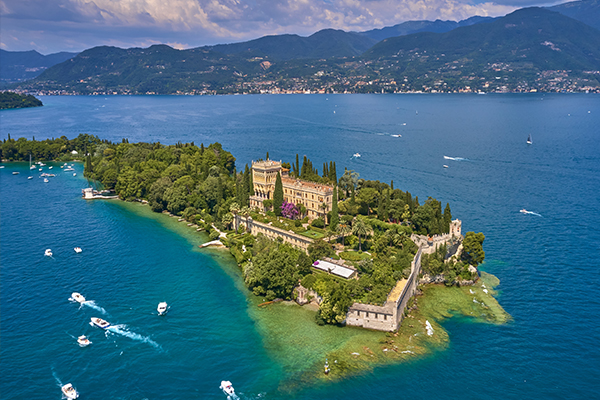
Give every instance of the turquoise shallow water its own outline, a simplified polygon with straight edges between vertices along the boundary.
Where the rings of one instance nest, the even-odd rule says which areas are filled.
[[[357,170],[362,177],[387,181],[424,199],[428,194],[451,204],[453,214],[463,220],[463,229],[485,232],[486,270],[501,278],[499,301],[515,320],[500,326],[473,323],[465,318],[448,320],[450,347],[423,360],[380,369],[342,382],[305,387],[290,395],[295,398],[484,398],[595,398],[600,385],[598,272],[600,249],[600,97],[592,95],[497,95],[475,96],[312,95],[308,96],[136,97],[43,97],[44,108],[0,112],[0,137],[73,137],[82,131],[113,140],[210,143],[217,140],[237,157],[238,168],[269,151],[271,157],[291,161],[297,152],[308,155],[316,166],[333,159],[340,175],[344,167]],[[28,182],[28,164],[6,164],[0,172],[0,394],[7,399],[61,398],[57,382],[72,382],[86,399],[225,398],[218,388],[221,379],[230,379],[244,398],[278,398],[291,396],[278,390],[282,382],[295,379],[267,350],[249,313],[247,295],[240,282],[238,270],[227,256],[195,250],[202,239],[161,216],[147,217],[140,205],[125,205],[119,202],[84,202],[79,191],[86,184],[77,165],[78,177],[62,173],[45,184],[38,176]],[[120,334],[106,334],[87,323],[101,311],[67,301],[72,291],[78,291],[108,312],[103,318],[120,326]],[[165,299],[173,307],[164,319],[155,315],[156,304]],[[88,334],[94,345],[81,349],[75,343],[74,336]],[[54,258],[43,257],[45,248],[53,248]],[[543,216],[519,214],[522,207]],[[535,143],[528,147],[524,141],[530,132]],[[462,161],[443,159],[443,155],[466,158]],[[74,253],[74,246],[83,247],[83,254]]]

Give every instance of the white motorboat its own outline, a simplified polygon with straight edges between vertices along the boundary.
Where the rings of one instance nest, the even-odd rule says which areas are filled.
[[[44,182],[47,183],[50,181],[46,178],[44,178]]]
[[[160,302],[158,305],[157,310],[159,315],[164,315],[167,313],[168,305],[166,302]]]
[[[532,141],[531,134],[529,134],[527,139],[526,143],[529,144],[529,145],[533,143]]]
[[[81,294],[77,292],[73,292],[71,296],[71,299],[82,304],[82,303],[86,302],[86,301],[85,297],[81,295]]]
[[[358,158],[362,156],[358,153],[356,153],[352,156],[356,158]]]
[[[50,166],[49,169],[53,169],[53,166]]]
[[[224,393],[228,395],[229,396],[234,396],[235,394],[235,392],[231,382],[229,381],[222,381],[221,384],[220,389],[222,389]]]
[[[30,176],[26,179],[30,180],[33,179],[33,176]]]
[[[106,329],[111,326],[110,323],[100,318],[91,318],[91,320],[92,324],[102,329]]]
[[[526,214],[527,214],[529,213],[530,212],[525,209],[521,209],[520,212]]]
[[[75,247],[74,250],[76,253],[81,253],[82,251],[83,250],[79,247]]]
[[[77,341],[80,346],[83,347],[90,345],[92,342],[84,335],[82,335],[78,337]]]
[[[390,136],[392,137],[396,137],[397,138],[402,137],[402,135],[398,134],[394,134]]]
[[[449,168],[449,166],[444,164],[443,167],[444,168]]]
[[[44,169],[40,168],[39,167],[39,171],[42,171]]]
[[[78,175],[74,172],[73,175],[74,176]]]
[[[68,383],[61,387],[61,390],[65,396],[69,399],[76,399],[79,397],[79,393],[76,390],[72,385],[71,383]]]
[[[18,175],[20,173],[16,171],[15,171],[11,173],[14,175]]]
[[[51,250],[52,249],[46,249],[44,255],[47,256],[51,257],[53,254]]]

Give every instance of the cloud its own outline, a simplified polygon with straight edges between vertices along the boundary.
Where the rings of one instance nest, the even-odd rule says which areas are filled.
[[[19,38],[20,43],[35,42],[48,48],[62,46],[61,50],[68,50],[68,46],[82,46],[79,51],[98,44],[121,43],[125,47],[138,46],[144,43],[188,43],[193,47],[207,44],[224,43],[251,39],[270,34],[293,33],[308,35],[325,28],[359,31],[393,25],[409,20],[434,19],[460,20],[474,15],[489,16],[503,15],[514,10],[514,6],[491,2],[473,3],[465,0],[190,0],[0,0],[3,21],[1,27],[3,36],[9,32]],[[5,47],[16,46],[17,41],[3,40]],[[498,0],[508,2],[518,2],[527,0]]]

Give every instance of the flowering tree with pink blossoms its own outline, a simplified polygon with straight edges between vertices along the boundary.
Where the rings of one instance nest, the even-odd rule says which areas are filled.
[[[293,203],[289,203],[284,201],[281,207],[281,212],[283,217],[290,219],[295,219],[299,214],[299,212],[297,208]]]

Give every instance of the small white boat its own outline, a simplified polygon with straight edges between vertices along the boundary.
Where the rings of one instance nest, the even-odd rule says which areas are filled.
[[[44,182],[47,183],[50,181],[46,178],[44,178]]]
[[[30,168],[30,170],[32,170],[36,169],[36,166],[35,165],[31,165]]]
[[[61,387],[61,389],[64,395],[69,399],[76,399],[79,397],[79,393],[76,390],[72,385],[71,383],[68,383]]]
[[[232,383],[229,381],[222,381],[221,384],[220,389],[222,389],[224,393],[228,395],[229,396],[234,396],[235,394],[234,388],[232,387]]]
[[[41,162],[40,163],[39,165],[42,167],[47,165]]]
[[[81,253],[82,251],[83,250],[79,247],[75,247],[74,250],[76,253]]]
[[[42,171],[42,168],[39,168],[39,171]]]
[[[449,166],[444,164],[443,167],[444,168],[449,168]]]
[[[90,345],[92,342],[84,335],[82,335],[78,337],[77,341],[80,346],[83,347]]]
[[[44,255],[47,256],[51,257],[53,254],[51,250],[52,249],[46,249]]]
[[[53,169],[53,166],[50,166],[49,169]]]
[[[529,145],[533,143],[532,141],[531,134],[529,134],[527,139],[526,143],[529,144]]]
[[[78,174],[74,173],[73,172],[73,176],[76,176]]]
[[[81,295],[81,294],[77,292],[73,292],[71,296],[71,299],[82,304],[82,303],[86,302],[86,301],[85,297]]]
[[[33,179],[33,176],[30,176],[26,179],[30,180]]]
[[[102,329],[106,329],[111,326],[110,323],[100,318],[91,318],[91,320],[92,324]]]
[[[520,212],[526,214],[527,214],[529,213],[530,212],[525,209],[521,209]]]
[[[14,175],[18,175],[20,173],[16,171],[15,171],[11,173]]]
[[[168,305],[166,302],[160,302],[158,305],[157,310],[159,315],[164,315],[167,313]]]
[[[391,137],[395,137],[398,138],[403,136],[399,134],[398,134],[393,134],[395,135],[391,135]]]
[[[356,153],[352,155],[354,156],[353,157],[357,158],[361,157],[360,153]]]

